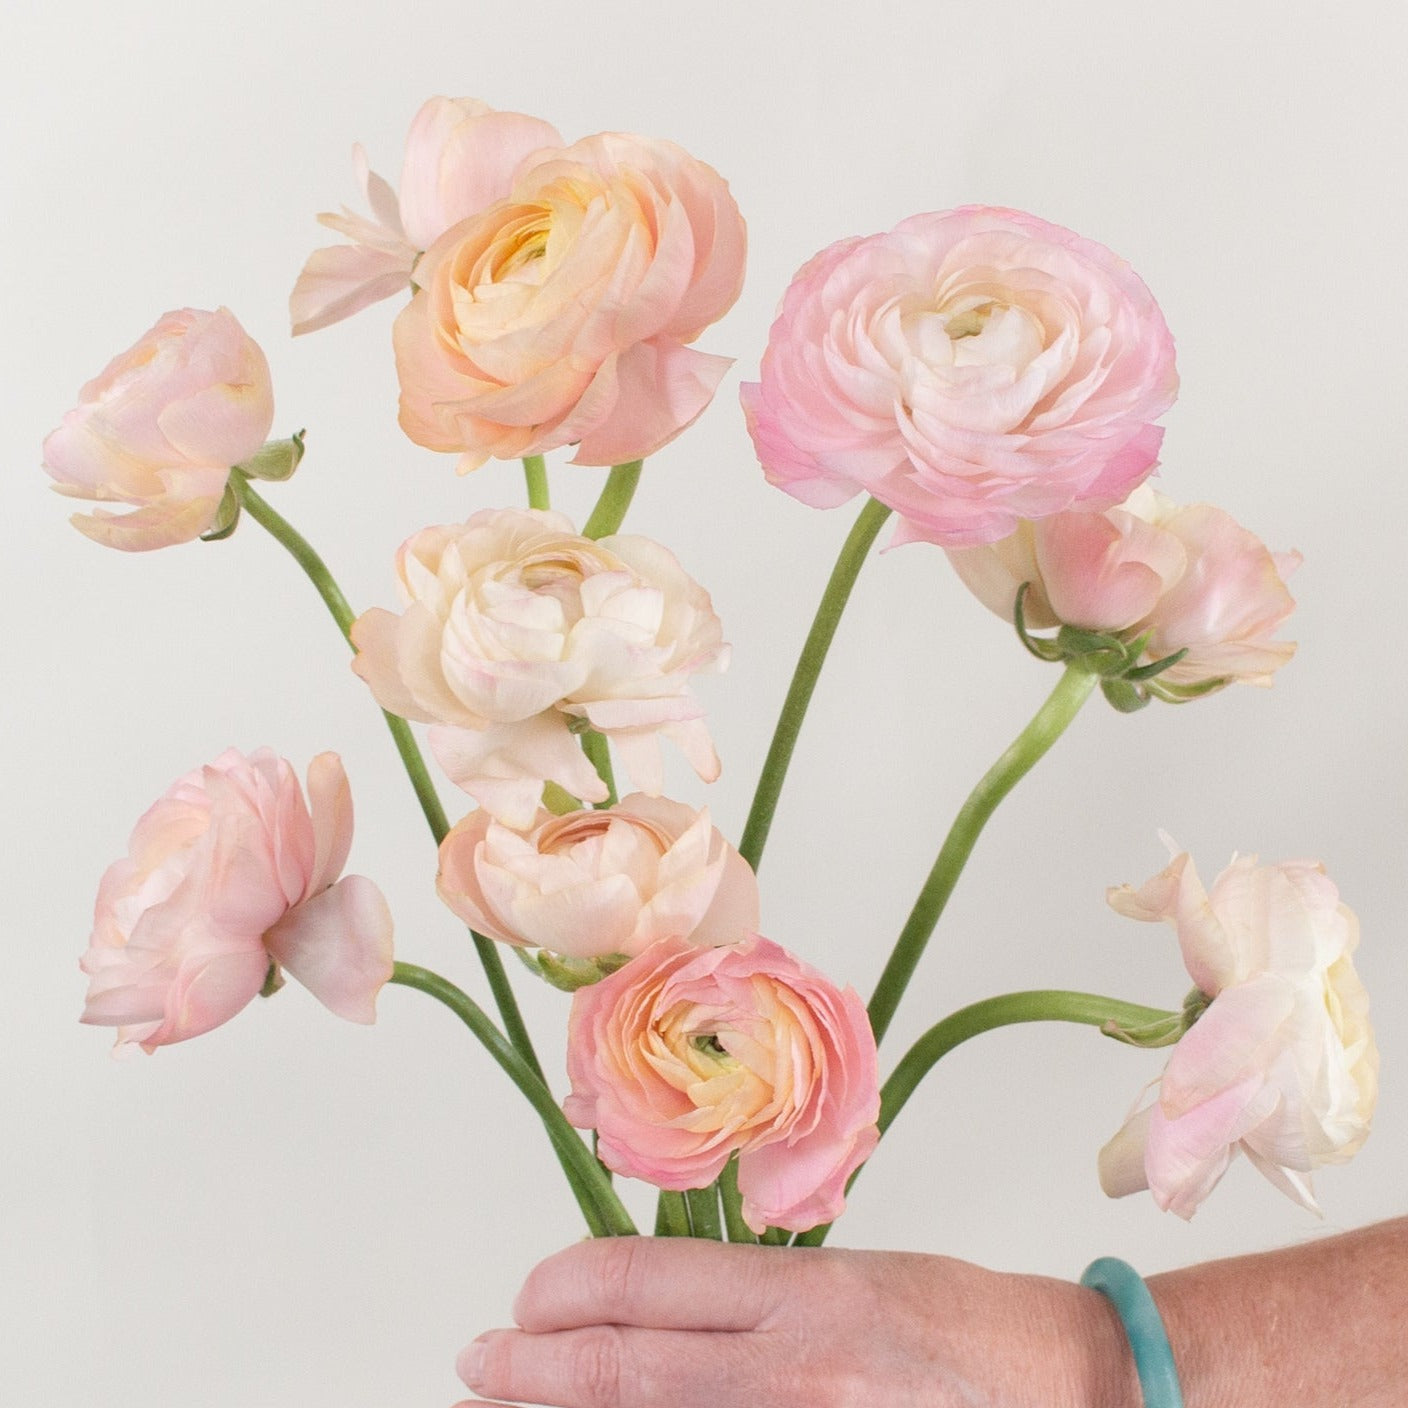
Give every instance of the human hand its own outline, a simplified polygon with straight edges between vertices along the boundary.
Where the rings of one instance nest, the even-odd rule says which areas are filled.
[[[1118,1408],[1140,1402],[1124,1333],[1104,1298],[1073,1283],[1038,1277],[998,1273],[952,1259],[909,1253],[728,1245],[690,1239],[618,1238],[579,1243],[545,1260],[530,1274],[513,1307],[518,1329],[490,1331],[465,1349],[457,1367],[468,1386],[488,1399],[579,1408],[862,1408]]]

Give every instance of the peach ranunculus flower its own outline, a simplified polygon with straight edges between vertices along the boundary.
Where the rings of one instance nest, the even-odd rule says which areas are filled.
[[[1175,1046],[1152,1101],[1136,1111],[1100,1154],[1100,1178],[1106,1193],[1116,1197],[1148,1188],[1161,1208],[1189,1219],[1240,1151],[1278,1188],[1299,1203],[1316,1211],[1309,1175],[1318,1166],[1347,1161],[1366,1140],[1377,1093],[1378,1055],[1368,1015],[1368,999],[1351,959],[1358,944],[1358,922],[1318,863],[1301,861],[1258,867],[1255,857],[1236,857],[1206,893],[1188,855],[1169,842],[1173,863],[1138,890],[1125,885],[1109,891],[1109,903],[1122,914],[1145,921],[1165,920],[1174,925],[1187,967],[1207,1007]]]
[[[356,1022],[373,1022],[375,995],[392,974],[392,920],[381,891],[364,876],[340,876],[352,838],[352,805],[345,772],[336,753],[321,753],[308,768],[308,801],[290,765],[265,748],[246,756],[231,748],[205,767],[181,778],[141,817],[131,835],[128,856],[109,867],[100,884],[90,945],[80,964],[90,981],[82,1022],[117,1027],[118,1048],[134,1043],[147,1051],[202,1034],[232,1018],[285,968],[337,1015]]]
[[[1153,423],[1173,402],[1177,389],[1172,338],[1151,293],[1123,260],[1093,241],[1019,211],[974,206],[908,218],[887,234],[843,240],[821,252],[799,271],[785,295],[761,364],[760,381],[742,387],[742,401],[757,453],[769,481],[811,506],[832,508],[864,490],[899,514],[895,543],[921,539],[952,547],[993,541],[1013,531],[1019,519],[1037,519],[1072,507],[1101,508],[1118,502],[1154,468],[1163,432]]]
[[[506,197],[451,228],[427,250],[414,275],[420,290],[398,318],[394,330],[402,428],[420,446],[459,453],[461,473],[496,458],[529,457],[572,443],[575,464],[608,465],[644,458],[671,440],[703,411],[732,360],[699,352],[688,345],[732,306],[742,286],[746,240],[744,223],[721,175],[670,142],[605,132],[558,151],[543,151],[523,165]]]
[[[508,944],[535,947],[576,960],[634,956],[664,937],[680,937],[698,945],[729,944],[758,929],[758,885],[753,871],[710,821],[709,814],[668,799],[631,794],[609,809],[585,809],[558,816],[541,810],[529,829],[508,829],[483,810],[475,810],[451,830],[441,844],[437,887],[442,900],[474,930]]]
[[[836,1218],[843,1209],[845,1184],[876,1146],[879,1099],[876,1048],[864,1005],[853,989],[839,990],[824,976],[767,939],[754,935],[735,945],[701,949],[680,938],[663,940],[602,981],[575,993],[569,1022],[568,1067],[573,1091],[563,1106],[572,1124],[597,1130],[599,1157],[616,1172],[676,1191],[708,1186],[736,1152],[744,1219],[756,1233],[771,1225],[799,1232]]]
[[[372,172],[362,146],[353,146],[354,166],[371,218],[346,210],[318,215],[319,223],[346,236],[352,243],[318,249],[308,259],[289,298],[294,335],[320,329],[356,313],[372,303],[412,289],[412,273],[419,255],[451,226],[507,195],[515,172],[528,155],[541,148],[562,146],[561,137],[549,123],[523,114],[493,110],[477,99],[432,97],[418,111],[407,136],[399,196],[384,179]]]
[[[486,508],[463,524],[426,528],[401,545],[397,560],[404,613],[368,610],[353,625],[354,667],[383,707],[405,718],[431,723],[430,747],[450,778],[507,825],[526,831],[534,822],[544,782],[552,781],[583,801],[603,801],[608,795],[573,733],[589,727],[609,737],[637,788],[657,796],[663,783],[659,738],[671,738],[702,779],[716,779],[720,767],[700,707],[686,692],[691,675],[724,669],[728,652],[709,597],[662,545],[635,535],[582,538],[559,512]]]
[[[1297,552],[1275,553],[1221,509],[1205,504],[1182,506],[1145,484],[1118,507],[1099,513],[1066,512],[1037,522],[1023,522],[1013,534],[988,546],[949,550],[948,556],[965,584],[992,610],[1011,622],[1019,587],[1031,584],[1022,606],[1027,627],[1066,625],[1132,640],[1147,633],[1149,640],[1140,658],[1148,663],[1185,650],[1183,658],[1156,677],[1155,688],[1202,690],[1211,683],[1245,682],[1265,686],[1294,653],[1295,643],[1270,638],[1295,607],[1285,581],[1302,560]]]
[[[254,456],[264,443],[273,420],[273,392],[265,355],[227,308],[211,312],[184,308],[166,314],[142,338],[81,389],[79,403],[43,443],[44,468],[55,479],[58,492],[77,498],[134,505],[134,511],[119,516],[103,510],[71,517],[76,528],[95,541],[126,551],[142,551],[194,540],[215,525],[233,466]]]

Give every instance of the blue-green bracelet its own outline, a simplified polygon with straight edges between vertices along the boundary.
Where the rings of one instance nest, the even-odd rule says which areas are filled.
[[[1104,1257],[1092,1262],[1081,1276],[1080,1283],[1101,1293],[1111,1302],[1123,1325],[1133,1353],[1145,1408],[1184,1408],[1184,1401],[1169,1340],[1155,1302],[1146,1284],[1128,1263],[1114,1257]]]

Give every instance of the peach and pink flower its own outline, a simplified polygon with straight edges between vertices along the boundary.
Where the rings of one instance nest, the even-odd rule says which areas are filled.
[[[355,668],[383,707],[408,719],[429,722],[431,750],[452,780],[508,825],[525,831],[533,824],[544,783],[551,780],[582,801],[605,801],[607,792],[573,734],[588,727],[609,737],[638,789],[658,796],[664,778],[659,739],[670,738],[705,781],[717,777],[720,768],[700,707],[687,692],[692,675],[724,669],[728,651],[708,595],[665,548],[643,536],[617,535],[594,540],[577,535],[563,514],[538,510],[485,509],[463,524],[425,528],[402,545],[397,560],[404,613],[370,609],[354,624]]]
[[[1117,503],[1154,468],[1163,432],[1153,423],[1173,402],[1177,389],[1172,338],[1151,293],[1123,260],[1093,241],[1019,211],[976,206],[911,217],[887,234],[841,241],[818,254],[794,277],[770,334],[758,382],[744,385],[741,397],[757,453],[769,481],[813,507],[835,507],[864,490],[900,515],[894,541],[926,540],[949,546],[990,542],[1012,532],[1020,519],[1038,519],[1071,508],[1101,508]]]
[[[72,516],[73,525],[93,540],[126,551],[142,551],[194,540],[214,526],[233,466],[255,455],[268,435],[274,412],[270,373],[264,354],[227,308],[211,312],[186,308],[167,313],[142,338],[81,389],[79,403],[43,443],[44,468],[55,479],[58,492],[77,498],[134,505],[134,511],[119,515],[103,510]]]
[[[722,176],[672,143],[606,132],[559,150],[543,151],[521,166],[506,197],[448,229],[426,252],[414,274],[420,290],[397,320],[394,331],[402,428],[420,446],[459,453],[461,473],[496,458],[534,455],[575,444],[575,464],[608,465],[644,458],[671,440],[704,410],[731,361],[688,346],[732,306],[742,286],[746,240],[744,224]]]
[[[615,973],[573,996],[567,1058],[572,1091],[563,1108],[574,1125],[597,1130],[599,1156],[614,1171],[675,1191],[707,1186],[736,1154],[745,1221],[757,1233],[772,1225],[798,1231],[832,1220],[843,1210],[845,1183],[876,1147],[879,1102],[876,1048],[863,1003],[853,989],[838,990],[826,977],[763,937],[752,935],[739,944],[702,949],[679,937],[658,942]]]
[[[337,755],[323,752],[309,764],[307,801],[290,765],[265,748],[246,756],[231,748],[205,767],[181,778],[143,815],[132,832],[127,856],[110,866],[100,884],[90,945],[80,964],[90,981],[82,1022],[117,1027],[117,1046],[138,1045],[147,1051],[197,1036],[231,1019],[283,968],[336,1014],[354,1022],[373,1022],[376,993],[392,977],[392,921],[381,891],[364,876],[340,876],[352,839],[352,803],[345,773]]]
[[[537,149],[562,147],[560,135],[547,122],[519,113],[496,111],[476,99],[430,98],[417,113],[407,136],[399,193],[371,170],[362,146],[353,146],[354,166],[371,218],[346,210],[318,215],[319,223],[346,236],[352,243],[318,249],[309,257],[289,298],[294,335],[314,331],[350,316],[372,303],[411,289],[416,260],[445,230],[508,195],[516,169]]]
[[[1146,663],[1185,650],[1184,657],[1158,677],[1167,685],[1190,687],[1237,680],[1265,686],[1294,653],[1295,643],[1271,639],[1295,606],[1284,581],[1300,563],[1299,553],[1273,553],[1225,512],[1207,504],[1180,506],[1148,485],[1139,486],[1122,505],[1099,513],[1065,512],[1040,521],[1021,523],[1014,533],[990,545],[949,550],[948,556],[964,582],[985,605],[1010,622],[1020,585],[1031,584],[1023,604],[1026,625],[1037,629],[1063,624],[1132,639],[1147,633]]]
[[[1210,1003],[1174,1048],[1152,1101],[1137,1109],[1100,1154],[1100,1178],[1106,1193],[1116,1197],[1148,1188],[1161,1208],[1190,1218],[1240,1151],[1285,1194],[1314,1211],[1311,1170],[1350,1159],[1366,1140],[1377,1095],[1378,1058],[1365,992],[1352,961],[1359,937],[1357,920],[1319,864],[1303,860],[1259,867],[1255,857],[1236,857],[1206,892],[1188,855],[1169,842],[1173,862],[1138,890],[1123,885],[1108,892],[1112,907],[1131,918],[1172,923],[1196,988]]]
[[[529,829],[505,828],[483,809],[472,812],[451,830],[441,844],[437,888],[442,899],[470,928],[497,940],[581,959],[636,955],[660,939],[679,936],[699,945],[728,944],[757,929],[759,918],[758,884],[751,868],[710,822],[709,814],[668,799],[631,794],[609,809],[585,809],[558,816],[541,810]]]

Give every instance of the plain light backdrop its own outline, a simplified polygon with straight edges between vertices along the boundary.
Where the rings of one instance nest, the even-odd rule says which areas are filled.
[[[268,495],[318,545],[356,607],[393,603],[391,553],[411,531],[522,498],[516,464],[463,478],[397,430],[388,305],[293,342],[285,300],[325,210],[356,201],[351,142],[394,183],[409,119],[430,94],[468,95],[549,118],[568,139],[612,128],[673,138],[726,175],[751,226],[750,270],[742,300],[698,345],[739,360],[703,421],[649,464],[629,526],[666,541],[713,594],[735,652],[731,673],[701,685],[726,773],[710,790],[676,766],[670,785],[736,838],[801,636],[855,509],[813,512],[765,485],[736,406],[791,272],[830,241],[968,201],[1020,206],[1110,245],[1154,289],[1177,339],[1183,394],[1168,417],[1161,485],[1177,499],[1220,503],[1274,546],[1304,552],[1290,630],[1301,651],[1274,685],[1121,718],[1097,699],[989,826],[885,1046],[891,1062],[926,1025],[965,1001],[1013,988],[1064,985],[1171,1007],[1189,987],[1170,932],[1108,912],[1103,889],[1161,868],[1160,827],[1189,848],[1209,881],[1236,851],[1322,859],[1363,922],[1360,968],[1373,1000],[1384,1064],[1378,1127],[1358,1161],[1320,1177],[1324,1220],[1304,1214],[1238,1162],[1192,1224],[1099,1193],[1094,1156],[1162,1061],[1073,1027],[1012,1029],[974,1041],[935,1071],[861,1181],[837,1242],[946,1252],[1001,1267],[1072,1277],[1096,1254],[1122,1254],[1144,1271],[1298,1240],[1404,1212],[1408,1159],[1404,591],[1406,21],[1399,3],[1133,3],[1129,0],[819,4],[423,1],[412,6],[140,0],[119,6],[60,3],[9,15],[0,67],[4,540],[5,1049],[0,1089],[0,1380],[17,1403],[226,1408],[450,1404],[455,1350],[499,1322],[530,1265],[580,1233],[572,1204],[528,1108],[451,1017],[416,992],[388,989],[375,1028],[341,1024],[294,984],[203,1039],[124,1063],[108,1060],[109,1034],[76,1024],[93,892],[138,815],[177,776],[229,747],[271,746],[298,766],[330,747],[347,762],[359,816],[351,867],[387,890],[403,958],[441,968],[484,995],[461,929],[433,896],[434,853],[379,717],[306,579],[251,521],[228,542],[123,556],[79,537],[39,468],[39,445],[85,381],[171,307],[229,305],[270,356],[282,434],[307,426],[309,453],[296,479]],[[917,545],[873,558],[862,576],[809,717],[761,873],[766,933],[867,994],[955,808],[1056,680],[961,588],[938,550]],[[545,1058],[560,1073],[564,1000],[519,982]],[[552,456],[555,501],[581,520],[602,477]]]

